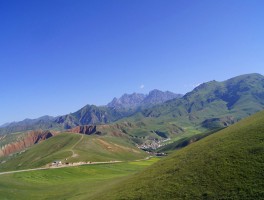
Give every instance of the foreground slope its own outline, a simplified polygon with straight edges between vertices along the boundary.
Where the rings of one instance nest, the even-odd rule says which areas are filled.
[[[180,150],[150,167],[142,172],[115,186],[107,192],[96,197],[98,199],[261,199],[264,195],[264,112],[263,111],[241,121],[236,124],[218,132]]]
[[[130,142],[124,138],[118,137],[105,136],[89,135],[85,135],[70,133],[64,133],[53,137],[38,144],[34,145],[26,150],[11,156],[4,157],[0,158],[0,171],[7,171],[25,169],[41,167],[46,166],[50,164],[54,161],[59,160],[63,163],[82,162],[87,162],[89,161],[94,162],[111,161],[116,160],[120,161],[141,159],[147,157],[146,153],[141,150],[137,148]]]

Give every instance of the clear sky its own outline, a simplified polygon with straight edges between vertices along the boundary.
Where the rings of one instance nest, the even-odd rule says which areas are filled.
[[[237,75],[256,72],[264,75],[264,0],[109,0],[0,0],[0,89],[1,93],[0,104],[0,124],[7,122],[49,115],[55,116],[73,112],[87,104],[103,105],[125,93],[141,92],[146,93],[153,89],[167,90],[178,93],[185,93],[192,90],[194,86],[200,83],[212,80],[222,81]]]

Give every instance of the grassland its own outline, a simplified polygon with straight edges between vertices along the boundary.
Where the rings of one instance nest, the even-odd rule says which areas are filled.
[[[182,136],[182,138],[178,137],[174,138],[174,139],[169,141],[166,145],[159,148],[156,150],[159,152],[173,153],[174,151],[182,148],[187,146],[204,138],[221,130],[222,128],[214,130],[208,132],[200,133],[192,135],[191,133],[189,134],[180,135]]]
[[[4,200],[11,199],[29,200],[30,199],[91,199],[104,190],[106,190],[113,184],[115,184],[135,173],[141,171],[148,166],[153,164],[159,159],[153,158],[148,160],[133,162],[128,162],[112,164],[88,165],[83,166],[35,171],[17,173],[5,175],[0,175],[0,198]]]
[[[264,112],[260,112],[229,127],[177,151],[146,169],[139,173],[111,187],[107,191],[96,196],[95,199],[263,199],[264,193]]]
[[[65,133],[53,137],[39,144],[35,145],[28,149],[24,152],[15,154],[11,156],[0,158],[0,171],[7,171],[25,169],[42,167],[47,165],[51,163],[56,160],[60,160],[65,163],[68,162],[78,162],[82,161],[86,162],[90,161],[92,162],[117,160],[122,161],[141,159],[147,156],[147,154],[137,148],[131,143],[123,138],[114,137],[106,136],[103,137],[99,136],[90,136],[77,134]]]

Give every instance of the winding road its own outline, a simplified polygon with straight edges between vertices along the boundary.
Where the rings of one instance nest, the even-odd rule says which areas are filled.
[[[72,153],[72,155],[71,156],[66,158],[66,160],[67,160],[72,157],[74,157],[79,154],[75,154],[74,150],[73,150],[77,145],[78,144],[83,140],[84,135],[82,134],[80,139],[72,146],[70,150]]]

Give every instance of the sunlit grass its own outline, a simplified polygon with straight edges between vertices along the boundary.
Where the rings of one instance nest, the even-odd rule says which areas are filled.
[[[89,165],[74,167],[54,169],[26,172],[22,172],[13,174],[3,175],[0,176],[0,191],[1,199],[77,199],[86,199],[103,190],[106,189],[114,183],[124,179],[129,176],[144,169],[146,167],[151,165],[160,159],[157,158],[151,158],[153,159],[134,162],[130,162],[110,164]]]

